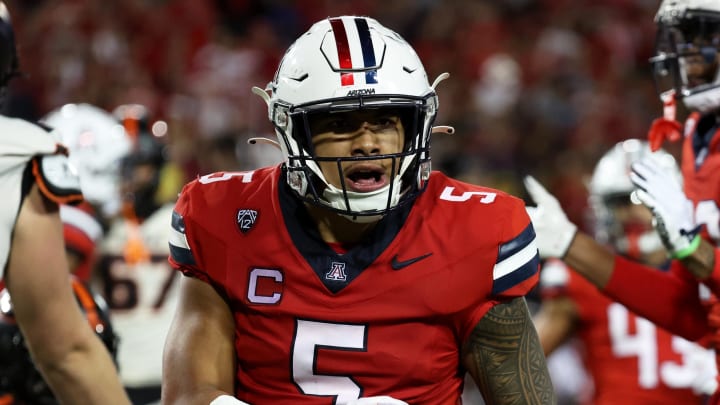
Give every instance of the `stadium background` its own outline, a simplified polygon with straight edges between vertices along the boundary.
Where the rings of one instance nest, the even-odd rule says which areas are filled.
[[[110,110],[123,103],[142,103],[168,124],[167,136],[169,167],[165,184],[167,198],[173,198],[182,182],[209,171],[247,169],[278,158],[270,146],[247,146],[244,139],[251,136],[274,137],[263,102],[249,91],[252,85],[266,86],[287,46],[314,22],[329,15],[356,14],[373,16],[405,37],[417,50],[426,67],[430,81],[446,70],[452,76],[438,87],[441,104],[437,123],[456,127],[457,135],[435,135],[433,146],[434,167],[461,178],[525,196],[521,183],[523,174],[534,174],[558,196],[573,221],[583,223],[586,201],[585,182],[598,158],[615,142],[631,137],[644,138],[650,123],[660,112],[648,62],[654,39],[653,19],[659,0],[354,0],[7,0],[16,30],[23,77],[12,84],[7,114],[35,120],[65,103],[87,102]]]

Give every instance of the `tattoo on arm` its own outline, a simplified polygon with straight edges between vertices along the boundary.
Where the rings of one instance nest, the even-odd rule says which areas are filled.
[[[556,400],[545,357],[535,329],[530,317],[525,300],[521,297],[506,303],[499,304],[490,309],[474,329],[463,350],[463,362],[475,380],[488,405],[503,404],[555,404]]]

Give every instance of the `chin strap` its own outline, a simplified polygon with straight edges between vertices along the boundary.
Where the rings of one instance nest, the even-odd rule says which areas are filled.
[[[651,127],[648,132],[648,140],[652,151],[654,152],[660,149],[666,140],[673,142],[680,140],[682,137],[682,126],[676,119],[676,99],[674,91],[669,91],[664,93],[660,96],[663,103],[663,117],[655,119],[652,123]]]

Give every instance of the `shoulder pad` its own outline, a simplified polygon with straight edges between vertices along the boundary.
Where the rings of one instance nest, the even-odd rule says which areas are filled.
[[[60,154],[54,155],[44,155],[33,159],[33,173],[39,188],[46,197],[59,204],[75,204],[81,202],[83,199],[80,189],[80,182],[77,173],[69,163],[67,156]]]

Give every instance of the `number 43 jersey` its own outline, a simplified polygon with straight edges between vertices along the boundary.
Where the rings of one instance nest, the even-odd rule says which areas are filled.
[[[227,298],[236,322],[235,347],[237,355],[237,397],[250,403],[296,403],[323,404],[344,403],[360,397],[387,395],[411,403],[434,404],[456,404],[459,400],[464,372],[459,362],[460,347],[489,308],[503,301],[525,295],[537,282],[539,262],[534,233],[522,201],[500,191],[461,183],[433,171],[427,189],[408,210],[397,210],[386,215],[366,241],[339,254],[322,241],[302,204],[290,194],[280,167],[240,173],[219,173],[203,177],[185,186],[173,213],[170,263],[185,274],[206,281]]]
[[[702,392],[709,386],[714,386],[715,369],[714,358],[712,351],[670,333],[631,312],[624,306],[603,295],[589,282],[558,260],[548,260],[542,270],[540,282],[541,293],[544,299],[565,298],[571,299],[577,311],[576,332],[582,344],[583,361],[593,380],[594,391],[592,403],[598,405],[633,404],[637,405],[703,404]]]

